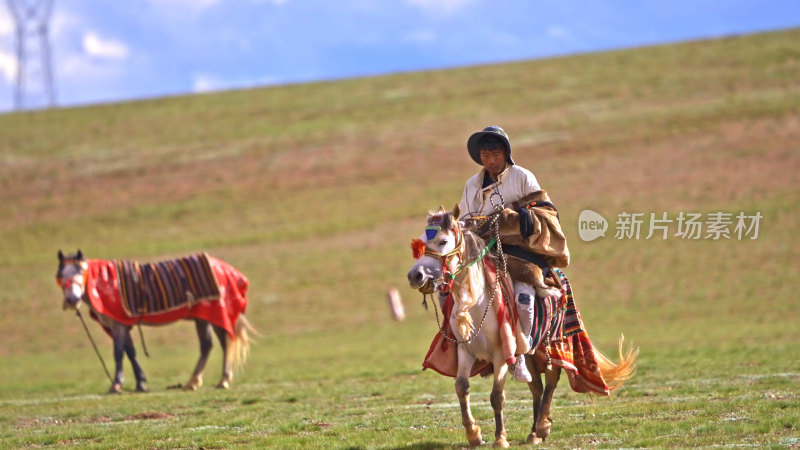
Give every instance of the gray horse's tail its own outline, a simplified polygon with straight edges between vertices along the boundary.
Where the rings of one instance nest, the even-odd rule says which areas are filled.
[[[234,328],[234,338],[227,341],[227,353],[231,359],[232,367],[234,371],[239,371],[245,364],[248,358],[250,351],[250,344],[252,339],[250,335],[258,335],[257,331],[249,322],[242,313],[238,318]]]

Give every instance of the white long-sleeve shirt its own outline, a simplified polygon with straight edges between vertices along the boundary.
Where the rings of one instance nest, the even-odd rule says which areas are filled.
[[[532,172],[517,165],[509,165],[498,177],[498,181],[483,189],[483,181],[487,169],[482,169],[468,180],[465,186],[460,204],[462,218],[481,215],[488,215],[494,211],[492,202],[499,204],[500,198],[496,195],[490,201],[490,196],[494,193],[496,188],[502,196],[506,207],[510,207],[512,203],[534,192],[541,190],[538,181]]]

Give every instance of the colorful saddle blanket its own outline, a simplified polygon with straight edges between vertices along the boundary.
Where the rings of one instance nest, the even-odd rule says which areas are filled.
[[[563,297],[560,304],[565,306],[557,311],[552,318],[551,327],[549,331],[550,341],[549,347],[539,346],[536,351],[549,351],[550,357],[553,364],[564,369],[568,377],[571,387],[575,392],[584,393],[594,393],[600,395],[610,395],[610,389],[606,383],[600,370],[595,354],[595,350],[586,330],[575,302],[573,292],[569,281],[562,271],[558,269],[553,269],[561,281]]]
[[[554,268],[552,273],[559,278],[563,294],[561,298],[550,297],[538,298],[534,303],[534,321],[531,334],[533,342],[532,348],[536,348],[545,341],[545,336],[549,337],[550,342],[555,342],[567,338],[584,331],[580,315],[576,306],[569,281],[561,270]]]
[[[139,263],[134,261],[116,260],[114,264],[118,274],[120,298],[123,307],[130,318],[171,311],[186,306],[190,306],[201,301],[217,301],[220,297],[220,290],[206,254],[200,254],[154,263]]]

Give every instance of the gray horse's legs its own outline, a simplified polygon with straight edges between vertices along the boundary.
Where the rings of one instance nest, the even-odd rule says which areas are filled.
[[[229,355],[227,343],[229,337],[225,329],[215,325],[213,325],[213,329],[221,345],[223,353],[223,365],[222,376],[216,388],[227,389],[229,388],[233,378],[233,364],[231,360],[231,355]]]
[[[189,381],[184,388],[187,390],[195,390],[202,386],[202,375],[207,362],[208,357],[213,346],[213,340],[211,332],[211,324],[205,320],[195,319],[196,329],[200,345],[200,356],[195,369]]]
[[[455,389],[460,405],[462,417],[462,425],[464,426],[469,444],[474,447],[483,444],[480,426],[476,424],[471,412],[470,401],[469,397],[470,393],[470,387],[468,375],[466,376],[459,374],[456,379],[455,384]]]
[[[505,428],[504,421],[503,412],[505,400],[504,387],[507,368],[504,364],[495,364],[493,386],[490,398],[490,402],[493,408],[496,426],[495,429],[495,441],[492,446],[496,447],[507,448],[509,445],[507,439],[507,432]]]
[[[470,446],[480,446],[483,442],[480,426],[476,424],[475,420],[471,412],[470,401],[470,390],[469,375],[475,359],[463,346],[457,345],[458,365],[458,369],[455,384],[455,388],[461,409],[462,421],[466,434]]]
[[[130,331],[129,327],[125,336],[125,342],[124,349],[132,365],[137,383],[136,390],[138,392],[147,392],[148,390],[146,383],[147,379],[145,374],[138,361],[132,337]]]
[[[133,346],[133,339],[131,336],[130,328],[129,327],[125,337],[125,354],[127,354],[133,368],[133,373],[136,378],[136,392],[147,392],[147,377],[139,364],[139,360],[136,357],[136,347]]]
[[[137,382],[136,391],[143,392],[147,392],[146,381],[146,376],[137,359],[134,344],[130,333],[131,327],[116,322],[110,325],[113,342],[113,348],[115,364],[115,377],[109,390],[109,393],[121,393],[124,379],[124,373],[123,366],[124,356],[127,355],[132,365]]]
[[[113,351],[115,363],[115,377],[109,390],[109,393],[121,393],[124,379],[123,366],[123,361],[125,353],[126,342],[126,338],[129,338],[129,329],[124,325],[117,323],[115,323],[110,327],[113,341]]]

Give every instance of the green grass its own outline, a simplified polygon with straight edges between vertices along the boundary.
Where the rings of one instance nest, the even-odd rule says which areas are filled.
[[[419,370],[436,326],[432,313],[421,309],[421,296],[405,287],[405,274],[412,262],[408,242],[420,234],[426,211],[458,202],[465,179],[477,170],[463,148],[468,134],[488,124],[500,124],[510,133],[516,162],[533,170],[558,206],[573,258],[567,272],[594,345],[610,354],[621,332],[640,349],[637,375],[611,398],[590,398],[572,393],[564,376],[555,396],[553,432],[546,447],[663,447],[728,446],[787,447],[800,445],[798,266],[798,208],[800,189],[800,29],[780,32],[535,61],[54,110],[0,115],[0,329],[0,447],[190,448],[270,447],[287,448],[459,448],[466,445],[452,379]],[[261,333],[250,361],[228,392],[213,389],[220,371],[219,350],[212,353],[203,388],[193,394],[167,388],[187,381],[198,353],[191,323],[144,329],[151,358],[140,355],[152,393],[135,395],[129,365],[124,395],[105,396],[109,384],[77,318],[60,310],[61,297],[53,281],[57,250],[72,251],[79,246],[89,258],[125,258],[149,261],[204,250],[233,264],[251,279],[247,315]],[[621,211],[661,214],[730,212],[763,215],[758,240],[614,239],[614,220]],[[511,444],[522,445],[532,423],[528,387],[508,381],[507,422]],[[611,223],[606,238],[582,243],[577,234],[578,214],[586,207],[602,213]],[[488,380],[473,380],[473,410],[487,439],[494,433]],[[392,286],[400,287],[408,317],[402,324],[391,321],[385,295]],[[111,360],[110,341],[93,322],[89,325],[107,363]]]

